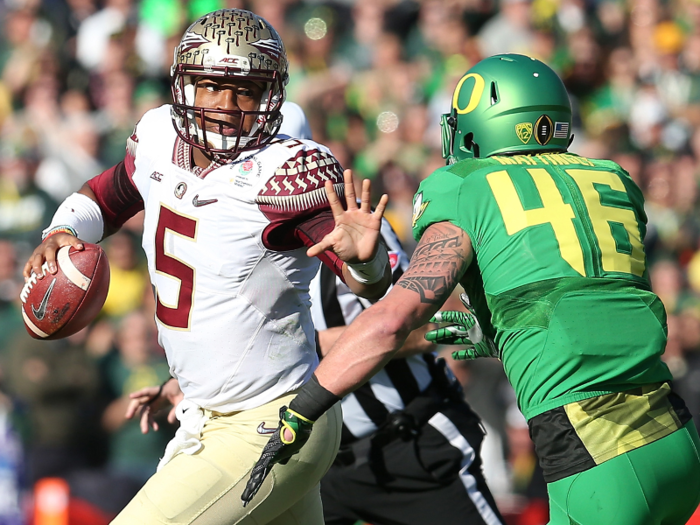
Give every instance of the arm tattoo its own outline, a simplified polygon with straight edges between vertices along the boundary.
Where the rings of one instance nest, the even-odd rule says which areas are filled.
[[[414,291],[420,295],[421,303],[442,305],[449,296],[468,267],[471,245],[468,237],[462,229],[449,223],[437,223],[428,228],[413,254],[409,267],[397,284],[405,289]]]

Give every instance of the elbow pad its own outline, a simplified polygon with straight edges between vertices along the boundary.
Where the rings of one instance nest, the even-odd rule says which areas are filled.
[[[95,201],[85,195],[78,193],[74,193],[63,201],[54,215],[49,227],[42,232],[42,240],[46,238],[53,230],[63,227],[68,227],[75,231],[79,239],[89,243],[97,243],[102,239],[104,231],[104,221],[101,209]]]

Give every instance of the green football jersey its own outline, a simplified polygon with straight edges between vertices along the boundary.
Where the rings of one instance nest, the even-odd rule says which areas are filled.
[[[642,192],[621,167],[612,161],[594,160],[567,153],[557,154],[502,156],[465,160],[438,170],[422,182],[414,199],[413,234],[417,241],[429,225],[447,220],[465,231],[472,241],[475,257],[461,284],[469,295],[486,333],[494,337],[502,353],[502,362],[526,419],[556,407],[600,395],[627,390],[640,386],[672,379],[660,356],[665,348],[667,332],[665,310],[659,298],[650,291],[643,242],[647,228]]]

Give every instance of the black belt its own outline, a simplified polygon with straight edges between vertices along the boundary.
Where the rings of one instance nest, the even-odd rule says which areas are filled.
[[[370,451],[383,447],[398,439],[409,442],[419,435],[420,430],[428,421],[435,414],[449,402],[462,399],[461,389],[456,385],[436,385],[434,380],[428,388],[419,394],[402,410],[393,412],[388,415],[386,420],[374,433],[347,444],[342,444],[336,457],[334,464],[345,466],[358,466],[366,462]]]

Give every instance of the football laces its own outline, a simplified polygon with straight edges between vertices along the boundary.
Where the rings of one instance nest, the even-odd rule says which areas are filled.
[[[33,271],[30,277],[24,285],[20,294],[20,299],[22,303],[25,303],[32,288],[37,282],[38,277]],[[42,275],[46,275],[48,268],[48,262],[46,262],[41,266],[42,271]]]

